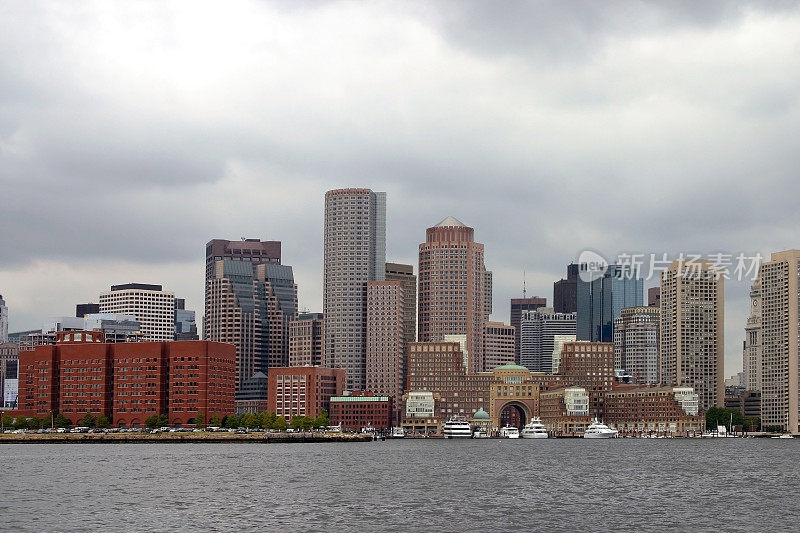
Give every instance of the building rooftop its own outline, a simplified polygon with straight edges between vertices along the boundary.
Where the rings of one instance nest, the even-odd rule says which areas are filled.
[[[451,216],[448,216],[433,227],[465,227],[467,226],[457,219]]]
[[[386,402],[390,399],[386,396],[333,396],[330,398],[330,402]]]
[[[523,370],[528,371],[529,369],[523,366],[514,364],[504,364],[506,365],[501,365],[494,368],[493,371],[504,370]]]

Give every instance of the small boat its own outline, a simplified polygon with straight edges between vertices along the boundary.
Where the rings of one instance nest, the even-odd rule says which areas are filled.
[[[518,427],[507,425],[500,429],[500,437],[502,438],[515,439],[519,439],[520,435]]]
[[[606,425],[600,422],[595,418],[592,424],[588,426],[584,433],[584,438],[618,438],[618,430],[610,428]]]
[[[403,428],[401,427],[393,427],[392,430],[391,434],[391,438],[405,438],[405,432]]]
[[[472,438],[477,439],[488,438],[488,434],[486,430],[482,428],[476,428],[474,432],[473,433]]]
[[[792,434],[788,433],[777,436],[773,436],[770,438],[775,439],[793,439],[794,437]]]
[[[464,416],[454,415],[444,424],[443,433],[444,438],[452,439],[459,438],[472,438],[472,433],[469,421]]]
[[[524,439],[544,439],[549,437],[547,430],[538,417],[533,417],[529,423],[524,426],[521,433],[521,437]]]

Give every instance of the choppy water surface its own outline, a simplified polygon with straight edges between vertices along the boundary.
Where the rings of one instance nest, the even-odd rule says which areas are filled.
[[[143,531],[193,530],[380,531],[552,530],[559,531],[655,530],[660,531],[796,531],[800,529],[800,440],[740,439],[686,440],[483,440],[473,441],[415,440],[337,444],[174,444],[0,445],[0,531],[138,530]]]

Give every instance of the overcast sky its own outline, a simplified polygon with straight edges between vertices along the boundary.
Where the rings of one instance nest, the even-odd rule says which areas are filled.
[[[204,244],[212,238],[254,238],[282,240],[284,263],[294,266],[301,307],[321,312],[323,202],[326,189],[355,186],[388,192],[387,260],[415,263],[425,229],[450,214],[476,229],[476,240],[485,244],[487,268],[494,270],[494,319],[508,320],[508,298],[521,296],[523,271],[527,272],[528,295],[552,296],[552,284],[585,247],[612,256],[621,251],[646,253],[763,253],[800,247],[798,196],[800,60],[800,10],[796,3],[736,2],[370,2],[232,2],[208,4],[193,2],[3,2],[0,10],[0,290],[10,310],[10,331],[40,327],[49,316],[73,314],[75,303],[93,301],[114,282],[162,283],[203,315]],[[726,284],[726,376],[739,371],[749,282]]]

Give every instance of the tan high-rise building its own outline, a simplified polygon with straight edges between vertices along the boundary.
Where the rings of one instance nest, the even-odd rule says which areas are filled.
[[[372,191],[368,189],[340,189],[328,191],[325,196],[323,299],[323,312],[325,319],[325,366],[345,369],[347,373],[347,387],[351,390],[364,390],[366,369],[367,283],[371,281],[381,281],[385,280],[386,208],[386,193]]]
[[[699,406],[705,411],[712,407],[724,407],[724,279],[709,260],[675,260],[661,275],[660,380],[667,385],[679,385],[692,387],[699,396]]]
[[[659,346],[660,308],[655,306],[626,308],[621,310],[621,316],[614,320],[615,369],[626,370],[634,379],[637,384],[659,384]]]
[[[493,309],[493,272],[489,270],[485,270],[484,275],[484,320],[489,322]]]
[[[484,371],[483,348],[483,326],[486,311],[485,296],[486,271],[484,263],[484,245],[474,241],[474,230],[452,217],[447,217],[435,226],[426,230],[426,242],[419,245],[419,276],[418,335],[420,342],[442,341],[447,334],[463,334],[467,335],[468,372]]]
[[[745,329],[745,339],[743,349],[743,384],[746,390],[751,391],[761,391],[761,368],[762,364],[761,341],[761,294],[760,281],[756,280],[751,288],[750,295],[750,314],[747,321]]]
[[[130,283],[128,284],[111,286],[111,291],[100,294],[99,301],[100,313],[108,313],[133,315],[140,324],[144,341],[173,341],[175,334],[175,296],[173,292],[164,291],[161,285]]]
[[[405,345],[404,330],[404,283],[400,281],[375,281],[367,283],[366,389],[374,394],[399,398],[403,395],[403,377],[405,370],[405,355],[403,351]]]
[[[290,323],[289,330],[289,367],[306,366],[321,366],[323,362],[324,346],[324,319],[322,313],[300,313],[298,318]]]
[[[292,266],[269,263],[258,263],[225,258],[213,261],[212,277],[206,281],[206,304],[204,322],[204,339],[236,345],[236,384],[238,393],[243,382],[260,372],[267,374],[270,367],[283,367],[288,364],[289,350],[289,325],[297,316],[297,287],[293,279]]]
[[[515,327],[500,322],[484,322],[484,364],[486,371],[490,371],[498,366],[510,364],[515,364],[515,355],[514,351],[515,343]]]
[[[763,426],[781,425],[786,431],[796,434],[799,430],[800,406],[798,402],[799,387],[798,342],[800,334],[800,250],[789,250],[771,254],[771,260],[762,264],[759,271],[761,310],[761,421]]]
[[[400,264],[396,263],[386,263],[386,272],[385,277],[386,281],[401,281],[403,284],[403,295],[404,299],[403,308],[403,333],[404,339],[402,352],[403,356],[403,368],[407,368],[408,350],[409,344],[416,341],[417,327],[416,329],[417,313],[417,277],[414,273],[414,269],[413,265]],[[402,390],[406,391],[407,376],[404,371],[402,378]],[[399,407],[401,403],[398,401],[394,404]]]

